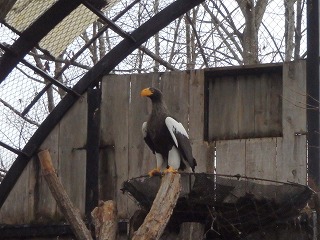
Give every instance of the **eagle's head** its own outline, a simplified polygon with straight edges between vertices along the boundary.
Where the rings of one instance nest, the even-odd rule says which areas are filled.
[[[151,87],[147,88],[146,88],[142,90],[140,94],[141,94],[141,96],[145,97],[149,97],[152,101],[161,100],[162,100],[162,93],[159,89]]]

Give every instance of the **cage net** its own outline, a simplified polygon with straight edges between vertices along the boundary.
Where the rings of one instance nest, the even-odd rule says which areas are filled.
[[[306,0],[296,1],[252,1],[250,5],[246,6],[250,1],[221,0],[207,0],[186,14],[178,18],[151,38],[114,68],[110,73],[142,73],[156,71],[200,69],[199,68],[260,63],[267,63],[304,58],[306,50]],[[67,93],[66,90],[51,82],[50,77],[70,89],[103,57],[124,38],[110,28],[106,21],[84,5],[80,6],[54,28],[39,42],[34,47],[0,84],[0,167],[3,171],[0,176],[7,170],[41,123]],[[170,0],[163,1],[155,0],[151,1],[143,0],[128,1],[124,0],[107,1],[96,7],[124,33],[129,33],[140,26],[174,1]],[[1,21],[0,31],[1,57],[9,51],[11,46],[20,36],[27,29],[57,1],[49,1],[41,2],[34,0],[18,0]],[[30,67],[30,64],[48,75],[41,74]],[[249,15],[255,11],[255,16]]]
[[[179,225],[184,222],[200,222],[206,225],[206,236],[210,231],[210,237],[206,239],[241,239],[254,232],[263,230],[266,227],[276,223],[288,221],[296,217],[306,205],[313,192],[310,188],[297,184],[292,184],[260,179],[237,176],[219,175],[213,174],[199,173],[193,174],[181,173],[181,183],[182,189],[177,203],[174,209],[169,223]],[[161,183],[161,178],[157,177],[141,176],[143,177],[133,178],[123,183],[123,191],[131,196],[135,199],[137,204],[148,211],[151,207]]]

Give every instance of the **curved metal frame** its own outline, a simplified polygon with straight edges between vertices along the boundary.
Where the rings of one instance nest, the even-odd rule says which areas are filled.
[[[112,70],[124,59],[144,42],[171,22],[205,0],[177,0],[165,8],[131,33],[130,38],[126,38],[123,40],[108,53],[91,69],[79,81],[73,88],[73,91],[83,95],[89,87],[96,85],[102,76],[109,73]],[[48,116],[30,139],[22,151],[25,154],[20,154],[14,162],[0,185],[0,209],[24,169],[32,157],[38,150],[41,144],[56,125],[79,98],[78,96],[68,93]],[[63,1],[66,5],[70,4],[70,1]],[[62,9],[57,9],[57,13]]]
[[[37,45],[39,41],[43,38],[58,24],[82,3],[78,0],[73,1],[65,0],[61,0],[57,2],[42,15],[31,25],[26,29],[10,48],[11,51],[6,51],[6,52],[1,59],[0,66],[0,85],[8,75],[14,68],[25,56],[31,49]],[[54,18],[51,16],[55,16]]]

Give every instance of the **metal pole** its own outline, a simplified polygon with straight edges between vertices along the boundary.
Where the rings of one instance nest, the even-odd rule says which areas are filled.
[[[312,179],[316,185],[320,186],[320,177],[319,179],[320,166],[319,162],[320,156],[320,139],[319,102],[319,43],[320,45],[319,36],[319,12],[319,0],[308,0],[307,5],[307,64],[306,68],[307,82],[307,118],[308,138],[307,136],[308,144],[308,169],[309,179]]]

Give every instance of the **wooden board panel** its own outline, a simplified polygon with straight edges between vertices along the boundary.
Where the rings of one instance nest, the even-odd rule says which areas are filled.
[[[150,170],[156,167],[156,163],[155,156],[149,148],[145,143],[143,138],[141,129],[143,122],[147,121],[150,113],[151,115],[151,103],[150,99],[140,97],[140,91],[144,88],[154,86],[158,87],[159,81],[159,75],[157,72],[152,74],[147,74],[131,75],[131,96],[129,108],[129,151],[129,178],[137,177],[142,175],[146,175]]]
[[[241,74],[239,76],[235,75],[218,76],[214,78],[207,79],[209,91],[208,114],[208,132],[209,140],[217,140],[236,139],[260,137],[265,137],[282,136],[281,110],[282,110],[281,100],[282,88],[281,75],[278,71],[269,73],[245,75]]]
[[[282,117],[283,133],[283,138],[278,139],[277,177],[281,181],[288,181],[306,184],[307,155],[306,138],[306,84],[305,61],[298,61],[290,63],[284,63],[283,68],[283,107]]]
[[[307,148],[306,143],[307,145],[306,135],[302,135],[294,136],[292,135],[291,137],[277,138],[277,162],[276,173],[278,181],[289,182],[293,182],[301,184],[307,184]]]
[[[144,88],[153,86],[158,88],[159,82],[159,73],[152,73],[150,74],[137,74],[131,75],[130,79],[131,83],[131,95],[129,107],[129,115],[128,122],[129,134],[128,163],[128,179],[148,174],[148,172],[156,167],[156,161],[155,156],[149,148],[144,141],[141,129],[143,122],[147,121],[148,117],[151,112],[151,103],[150,99],[141,97],[140,94],[141,90]],[[128,200],[128,204],[127,208],[129,217],[133,215],[136,210],[138,210],[138,206],[131,198],[127,196]]]
[[[195,71],[190,71],[189,90],[189,126],[190,128],[189,133],[191,141],[203,141],[204,137],[204,81],[204,70],[197,70]]]
[[[255,83],[255,96],[254,100],[255,116],[254,122],[255,128],[255,134],[258,136],[281,136],[282,133],[281,128],[282,128],[281,121],[282,109],[281,102],[282,86],[282,82],[281,75],[274,73],[266,73],[256,76],[251,76]]]
[[[283,95],[282,93],[283,101],[283,114],[282,118],[283,130],[283,135],[290,135],[294,133],[305,134],[306,132],[306,80],[305,61],[299,61],[291,63],[284,63],[283,68]]]
[[[59,152],[58,175],[74,206],[78,208],[84,217],[85,209],[86,163],[86,150],[85,150],[87,135],[87,98],[86,93],[82,98],[78,100],[72,108],[71,108],[60,122],[59,137]]]
[[[128,139],[129,134],[128,129],[129,100],[130,94],[130,75],[108,75],[103,78],[102,83],[101,121],[101,129],[102,133],[101,138],[101,144],[107,149],[109,149],[107,159],[101,159],[101,161],[109,161],[104,165],[109,169],[106,169],[108,175],[114,178],[113,185],[108,182],[103,183],[102,179],[100,184],[107,184],[109,193],[106,195],[113,196],[111,200],[116,200],[118,209],[118,214],[119,218],[128,218],[128,200],[127,196],[123,195],[120,190],[123,182],[128,179],[128,170],[129,166],[128,147],[129,146]],[[111,149],[115,152],[113,154],[109,153]],[[112,160],[111,157],[115,157]]]
[[[266,179],[272,180],[276,180],[276,151],[277,143],[276,138],[263,138],[259,139],[251,139],[245,140],[246,162],[245,166],[246,170],[246,176],[251,177]]]
[[[57,205],[55,200],[51,193],[51,192],[44,177],[41,173],[40,167],[38,162],[37,186],[37,190],[38,194],[35,209],[36,207],[36,214],[37,218],[36,220],[44,224],[46,221],[52,222],[52,217],[56,217],[57,209]],[[52,160],[53,165],[55,169],[58,169],[59,163],[59,134],[60,124],[58,124],[51,132],[42,144],[40,149],[49,149]],[[34,158],[33,161],[39,161],[38,158]]]
[[[223,141],[217,141],[216,144],[216,155],[217,153],[216,162],[216,170],[218,174],[236,175],[238,174],[242,175],[246,175],[246,141],[244,140],[227,140]]]
[[[161,74],[160,87],[163,93],[164,99],[170,112],[177,120],[181,122],[188,132],[189,127],[188,126],[189,102],[189,75],[186,71],[182,72],[176,71],[178,72],[167,72],[162,75]]]
[[[237,77],[237,81],[239,81],[239,96],[238,100],[237,100],[239,104],[238,107],[238,115],[237,117],[239,129],[238,132],[239,133],[238,137],[241,138],[247,138],[254,137],[255,126],[254,122],[255,114],[255,107],[254,103],[255,95],[255,79],[250,76],[242,75],[241,75]]]
[[[239,131],[238,126],[238,111],[239,107],[238,94],[238,82],[235,77],[226,77],[224,78],[216,78],[209,86],[209,138],[212,140],[220,139],[218,140],[231,139],[237,136]]]
[[[198,70],[194,71],[190,71],[189,78],[190,76],[189,89],[189,135],[192,147],[193,155],[197,162],[196,172],[208,172],[213,173],[215,169],[215,160],[214,162],[215,154],[215,143],[210,143],[204,142],[204,70]]]
[[[34,212],[34,193],[36,180],[35,177],[35,171],[36,173],[34,161],[29,161],[26,167],[23,171],[14,187],[10,193],[7,199],[4,203],[0,210],[0,222],[3,224],[22,224],[31,222],[35,219]]]

